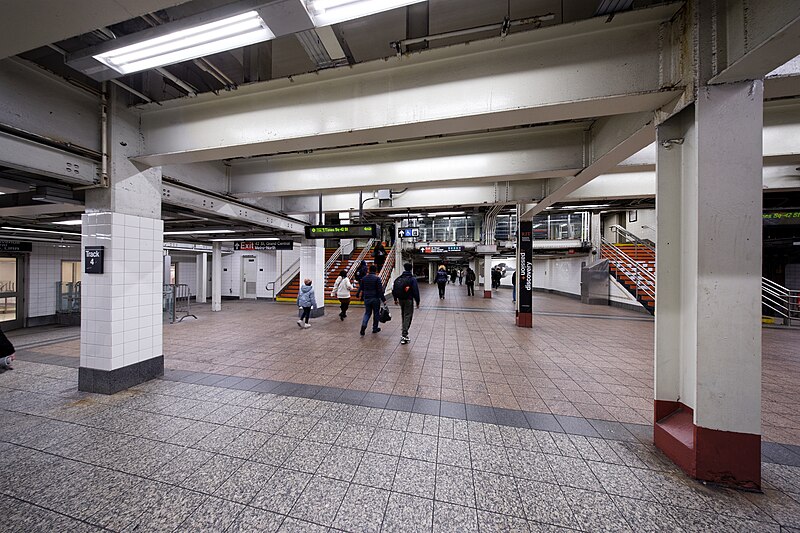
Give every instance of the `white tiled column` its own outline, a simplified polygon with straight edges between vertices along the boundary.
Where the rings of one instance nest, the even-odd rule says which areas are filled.
[[[121,213],[102,212],[83,214],[82,246],[104,246],[104,274],[82,274],[81,345],[80,368],[110,372],[162,357],[162,273],[163,221]],[[113,387],[107,391],[101,386],[92,388],[97,392],[114,392]],[[163,373],[163,359],[160,364]]]
[[[221,246],[221,242],[213,242],[212,247],[212,311],[221,311],[222,263]]]
[[[324,314],[325,284],[325,255],[324,240],[311,240],[303,239],[301,245],[300,276],[301,287],[304,279],[311,279],[314,288],[317,305],[317,309],[312,311],[311,317],[320,316]]]
[[[132,116],[124,105],[117,105],[113,92],[109,111],[109,186],[86,191],[86,212],[82,219],[82,246],[104,246],[103,273],[82,273],[81,332],[81,351],[79,373],[79,390],[111,394],[162,375],[164,367],[162,344],[163,223],[161,219],[161,167],[142,169],[131,163],[130,158],[144,149],[136,117]]]

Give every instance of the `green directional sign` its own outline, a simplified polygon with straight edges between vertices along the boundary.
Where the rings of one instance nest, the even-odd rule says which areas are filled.
[[[333,239],[364,238],[377,237],[377,226],[373,224],[365,225],[350,225],[328,226],[305,226],[305,236],[309,239]]]

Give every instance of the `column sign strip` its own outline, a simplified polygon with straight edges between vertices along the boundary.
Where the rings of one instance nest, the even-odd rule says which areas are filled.
[[[84,249],[84,273],[89,274],[103,274],[104,270],[104,246],[86,246]]]
[[[233,249],[236,251],[263,251],[286,250],[293,250],[294,241],[290,239],[285,240],[271,241],[237,241],[233,243]]]
[[[518,294],[520,314],[526,313],[531,314],[532,310],[533,269],[532,262],[532,221],[520,221],[519,226],[520,262],[517,268],[520,268]]]
[[[364,238],[377,237],[377,226],[372,224],[366,225],[351,225],[329,226],[305,226],[305,235],[307,239],[331,239],[342,238],[346,239],[351,238]]]

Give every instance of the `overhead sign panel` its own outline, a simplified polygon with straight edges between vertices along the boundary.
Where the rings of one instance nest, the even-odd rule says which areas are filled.
[[[263,251],[286,250],[293,250],[294,241],[290,239],[285,240],[271,241],[237,241],[233,243],[233,249],[236,251]]]
[[[364,238],[372,238],[377,237],[377,226],[372,224],[365,225],[316,226],[305,226],[305,236],[309,239]]]
[[[419,237],[419,228],[413,227],[415,228],[401,228],[400,231],[402,238],[412,238]]]
[[[464,246],[457,246],[427,246],[420,249],[422,253],[435,254],[439,253],[460,252],[464,251]]]
[[[32,252],[32,242],[8,241],[2,240],[4,241],[0,241],[0,251],[5,252]]]

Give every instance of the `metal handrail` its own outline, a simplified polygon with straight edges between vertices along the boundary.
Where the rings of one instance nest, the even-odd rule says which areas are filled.
[[[642,265],[605,238],[601,236],[602,250],[602,257],[609,259],[610,263],[614,265],[616,269],[626,276],[634,283],[636,296],[641,292],[655,300],[656,282],[655,275]]]
[[[300,258],[298,258],[283,272],[279,275],[273,283],[272,292],[273,290],[273,299],[285,288],[300,271]],[[265,288],[269,291],[269,285]]]
[[[773,281],[766,278],[762,277],[762,305],[770,309],[783,318],[786,325],[791,324],[791,320],[800,319],[800,291],[788,289]]]
[[[348,279],[352,280],[358,267],[374,244],[375,240],[374,238],[370,238],[367,243],[359,254],[355,260],[350,266],[347,273]]]
[[[326,260],[325,267],[325,272],[327,272],[337,259],[341,256],[343,252],[344,244],[340,244],[340,245],[327,261]]]
[[[620,233],[627,241],[632,241],[634,244],[643,246],[654,253],[655,253],[655,248],[651,242],[640,238],[631,232],[624,228],[618,225],[612,225],[610,229],[615,232],[616,232],[619,237]]]
[[[391,277],[392,270],[394,269],[394,265],[396,258],[398,246],[396,245],[399,243],[395,243],[395,246],[391,250],[387,256],[386,260],[379,274],[381,281],[382,285],[385,287]]]

